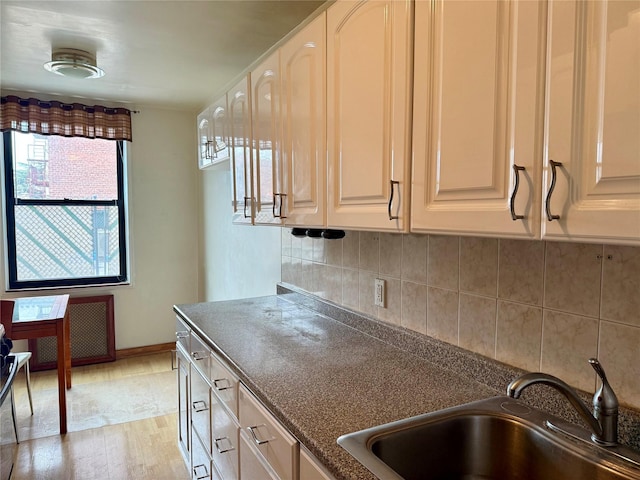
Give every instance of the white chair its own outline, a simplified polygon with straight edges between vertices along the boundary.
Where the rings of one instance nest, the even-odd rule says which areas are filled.
[[[30,378],[30,374],[29,361],[32,355],[32,353],[28,351],[26,352],[11,352],[11,354],[15,356],[15,361],[17,364],[16,372],[17,371],[24,366],[26,379],[27,390],[31,413],[33,416],[33,408]],[[12,300],[2,300],[0,306],[0,320],[5,329],[5,335],[9,338],[11,338],[11,327],[13,315],[14,303]],[[15,408],[13,384],[11,386],[11,396],[13,423],[17,442],[19,443]]]
[[[9,367],[7,373],[7,377],[0,392],[0,407],[3,403],[8,395],[10,397],[12,417],[16,442],[19,443],[15,411],[15,405],[13,393],[13,384],[17,371],[17,366],[16,361],[13,355],[9,355],[5,358],[9,363]]]
[[[33,415],[33,407],[31,390],[30,377],[30,372],[29,361],[32,355],[33,354],[29,351],[25,352],[11,352],[16,356],[16,360],[18,363],[18,370],[24,366],[25,367],[25,371],[27,390],[30,407],[31,415]]]

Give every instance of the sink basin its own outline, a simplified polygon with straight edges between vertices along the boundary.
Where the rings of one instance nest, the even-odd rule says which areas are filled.
[[[508,397],[496,397],[375,427],[341,436],[337,442],[381,480],[413,479],[428,480],[538,480],[605,480],[640,479],[640,454],[622,446],[604,449],[591,443],[589,432]]]

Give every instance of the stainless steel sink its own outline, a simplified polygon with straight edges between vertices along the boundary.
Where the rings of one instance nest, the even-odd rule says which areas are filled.
[[[463,480],[605,480],[640,479],[640,454],[623,446],[603,448],[593,444],[587,431],[507,397],[495,397],[465,405],[406,419],[341,436],[337,442],[380,479]]]

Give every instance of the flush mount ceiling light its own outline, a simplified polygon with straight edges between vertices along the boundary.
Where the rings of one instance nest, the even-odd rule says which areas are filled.
[[[104,71],[97,66],[95,56],[85,51],[74,49],[65,48],[61,49],[57,49],[52,52],[52,60],[44,64],[44,69],[63,76],[80,79],[93,78],[98,78],[104,76]]]

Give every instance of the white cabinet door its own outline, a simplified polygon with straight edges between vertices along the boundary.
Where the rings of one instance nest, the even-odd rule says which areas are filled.
[[[211,164],[210,143],[211,145],[211,121],[210,108],[207,108],[197,116],[198,142],[198,165],[200,169],[205,168]]]
[[[412,187],[411,230],[419,232],[459,232],[463,234],[494,235],[539,238],[540,212],[540,171],[543,93],[541,72],[544,65],[544,2],[460,0],[446,1],[416,2],[416,23],[413,144],[414,148]]]
[[[282,46],[281,51],[283,140],[282,147],[282,158],[284,165],[285,183],[284,214],[286,225],[297,226],[322,227],[326,225],[325,201],[326,197],[326,57],[326,16],[324,12]]]
[[[191,456],[191,438],[190,434],[191,428],[190,413],[191,409],[190,402],[190,364],[186,353],[178,343],[176,347],[176,351],[178,394],[178,404],[177,408],[178,412],[178,443],[179,449],[189,469],[190,468]]]
[[[239,452],[241,477],[242,479],[261,480],[280,480],[279,476],[270,467],[267,462],[264,461],[260,455],[251,444],[252,440],[247,437],[243,431],[239,434],[240,442]]]
[[[548,36],[546,152],[544,158],[544,210],[543,237],[550,239],[569,239],[640,245],[640,0],[623,1],[550,1]]]
[[[242,430],[253,440],[252,444],[258,455],[277,475],[281,480],[296,480],[298,471],[299,445],[295,439],[280,423],[244,386],[240,384],[239,391],[239,420]],[[241,469],[241,478],[247,478],[245,472]]]
[[[311,454],[307,452],[305,448],[300,448],[300,480],[336,480],[333,476],[327,472]]]
[[[211,140],[209,148],[209,154],[212,164],[216,164],[230,159],[230,151],[228,143],[227,108],[227,98],[225,94],[224,96],[210,106],[211,136]]]
[[[229,155],[226,111],[227,113],[227,97],[225,95],[202,112],[197,116],[198,140],[198,164],[200,169],[202,169],[229,159]]]
[[[227,93],[228,103],[228,122],[229,142],[231,154],[232,196],[233,218],[234,223],[249,225],[253,223],[254,196],[252,178],[251,120],[250,81],[250,76],[248,76]]]
[[[328,189],[327,222],[329,227],[368,229],[380,231],[403,231],[408,228],[410,143],[413,23],[413,2],[408,0],[370,1],[366,2],[339,0],[327,9],[327,89]]]
[[[282,199],[283,189],[281,153],[280,81],[280,58],[278,50],[251,72],[251,90],[252,106],[251,110],[252,124],[253,170],[253,183],[255,202],[253,210],[255,224],[281,224]]]

